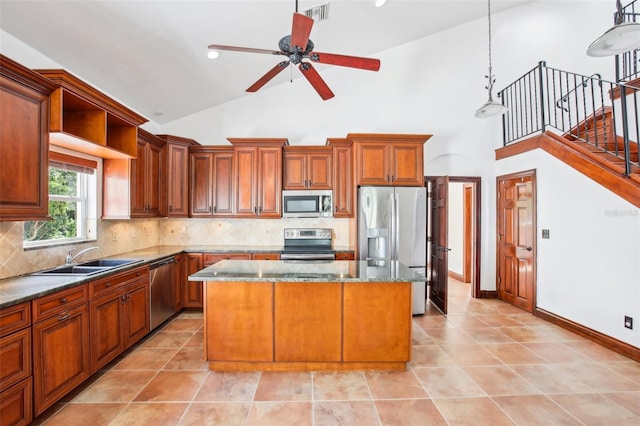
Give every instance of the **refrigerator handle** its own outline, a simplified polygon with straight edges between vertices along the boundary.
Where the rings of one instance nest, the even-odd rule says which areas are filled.
[[[396,260],[395,232],[395,219],[396,215],[395,202],[395,196],[394,192],[391,192],[389,199],[390,220],[389,225],[389,241],[388,246],[389,250],[388,259],[391,260]]]
[[[394,200],[395,220],[394,227],[395,249],[395,260],[399,260],[399,222],[400,218],[399,209],[399,195],[394,191]]]

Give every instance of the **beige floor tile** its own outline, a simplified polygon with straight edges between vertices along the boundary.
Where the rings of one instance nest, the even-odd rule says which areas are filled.
[[[501,332],[497,329],[490,327],[486,327],[482,328],[467,328],[462,331],[478,343],[511,343],[515,341],[509,337]]]
[[[613,370],[627,378],[637,383],[640,383],[640,363],[631,360],[627,360],[622,362],[618,362],[604,363],[605,366]]]
[[[486,314],[484,315],[477,315],[481,320],[493,327],[505,327],[522,326],[527,325],[519,320],[520,315],[498,314]]]
[[[214,372],[209,374],[199,391],[194,400],[197,401],[253,401],[260,378],[260,372]]]
[[[296,401],[257,401],[252,404],[246,424],[246,426],[266,426],[289,425],[311,426],[313,422],[312,402]]]
[[[199,318],[186,318],[184,319],[180,318],[176,318],[167,325],[163,327],[163,331],[189,331],[194,332],[198,331],[203,328],[203,320]]]
[[[194,397],[209,373],[210,372],[176,371],[160,371],[145,387],[136,397],[133,401],[140,402],[151,401],[155,402],[170,401],[191,401]]]
[[[203,332],[202,330],[197,332],[185,343],[184,347],[197,347],[204,348],[204,330]]]
[[[432,367],[424,368],[415,368],[414,372],[431,398],[449,398],[479,396],[486,396],[486,394],[461,367]]]
[[[461,329],[474,328],[489,327],[489,324],[481,320],[479,316],[469,315],[448,315],[447,318],[448,322],[452,324],[455,327]]]
[[[177,348],[150,348],[138,347],[119,362],[111,369],[116,370],[160,370],[166,363],[170,361],[177,352]]]
[[[313,397],[314,401],[331,400],[367,400],[372,398],[365,378],[363,372],[313,372]]]
[[[91,402],[95,403],[102,402],[130,402],[151,380],[156,375],[156,371],[120,371],[114,370],[106,373],[72,401],[75,402]]]
[[[464,367],[463,370],[489,395],[515,395],[540,394],[541,392],[538,388],[520,376],[507,366],[484,366],[480,367]]]
[[[621,392],[605,393],[604,395],[608,398],[620,405],[624,407],[637,416],[640,416],[640,390],[635,392]]]
[[[312,398],[312,392],[311,373],[307,372],[263,372],[259,381],[254,400],[257,401],[310,401]]]
[[[85,426],[89,425],[96,426],[109,425],[113,420],[124,408],[128,404],[124,403],[70,403],[55,414],[49,418],[46,424],[52,426]]]
[[[435,343],[421,327],[415,321],[412,327],[412,345],[431,345]]]
[[[549,363],[561,363],[584,362],[588,362],[592,360],[582,355],[571,348],[566,346],[560,342],[542,342],[540,343],[523,343],[523,346],[535,353]]]
[[[462,330],[454,328],[440,328],[438,329],[427,329],[426,332],[437,344],[441,345],[448,344],[452,345],[469,344],[474,344],[475,342],[466,334]]]
[[[193,370],[208,371],[209,367],[208,363],[204,358],[204,352],[203,348],[181,348],[175,355],[164,367],[164,370]]]
[[[388,372],[365,372],[365,376],[373,398],[377,399],[416,398],[425,398],[428,396],[421,384],[412,371],[392,371]]]
[[[459,365],[463,366],[474,365],[498,365],[503,363],[499,359],[494,356],[482,346],[478,344],[446,344],[441,346],[445,353]]]
[[[482,344],[483,347],[497,358],[504,364],[529,364],[546,363],[546,361],[523,345],[519,343],[492,343],[488,344]]]
[[[315,403],[314,402],[313,413],[314,418],[312,423],[316,426],[334,426],[347,425],[370,426],[379,426],[380,424],[376,410],[372,401],[320,401]]]
[[[532,342],[554,342],[562,340],[553,332],[550,332],[548,327],[540,327],[520,326],[518,327],[502,327],[498,328],[500,332],[517,342],[525,343]]]
[[[592,425],[614,425],[618,426],[629,425],[637,426],[640,422],[640,417],[631,412],[607,397],[600,394],[573,394],[571,395],[550,395],[550,397],[579,420],[585,424]]]
[[[425,346],[412,346],[412,351],[410,365],[412,367],[446,366],[452,366],[457,364],[439,345],[427,345]]]
[[[126,406],[110,424],[110,426],[170,426],[177,425],[183,414],[188,407],[188,403],[167,403],[131,403]]]
[[[629,361],[626,357],[602,346],[590,341],[583,341],[579,342],[565,342],[564,345],[576,351],[594,361],[602,362],[619,361]]]
[[[400,400],[374,400],[382,426],[441,426],[448,425],[431,399],[402,399]]]
[[[582,425],[579,421],[565,410],[545,395],[515,395],[511,396],[500,396],[491,398],[514,422],[520,426],[538,426],[542,425],[565,426]]]
[[[456,426],[460,425],[479,426],[494,426],[511,425],[516,424],[507,417],[507,415],[489,398],[484,397],[480,398],[457,398],[435,399],[434,402],[449,425]]]
[[[156,333],[145,341],[141,346],[148,348],[181,348],[194,337],[194,333],[190,331],[174,332],[161,330]]]
[[[251,402],[194,402],[187,409],[180,423],[181,426],[194,426],[213,425],[236,426],[244,426],[251,406]]]

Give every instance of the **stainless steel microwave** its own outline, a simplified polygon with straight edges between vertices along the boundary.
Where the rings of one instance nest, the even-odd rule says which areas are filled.
[[[283,200],[282,205],[283,210],[282,217],[296,217],[300,218],[309,217],[333,217],[333,197],[332,190],[283,190],[282,193]]]

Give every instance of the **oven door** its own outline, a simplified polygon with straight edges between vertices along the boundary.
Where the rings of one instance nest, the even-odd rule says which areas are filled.
[[[319,252],[312,253],[310,252],[287,252],[286,250],[281,253],[280,258],[281,260],[285,260],[292,261],[290,260],[301,261],[320,261],[335,260],[335,251],[321,253]]]

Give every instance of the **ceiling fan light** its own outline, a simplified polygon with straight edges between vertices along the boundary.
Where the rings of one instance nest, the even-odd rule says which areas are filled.
[[[215,59],[219,57],[220,56],[220,52],[216,50],[212,49],[208,49],[207,57],[210,59]]]
[[[491,99],[489,99],[482,107],[477,110],[474,114],[476,118],[487,118],[492,116],[505,114],[508,110],[508,107],[500,103],[496,102]]]
[[[374,0],[374,7],[378,8],[384,6],[387,2],[389,0]]]
[[[587,55],[594,57],[601,57],[615,55],[636,49],[640,49],[640,23],[634,22],[624,22],[616,25],[608,30],[588,47],[587,51]]]

